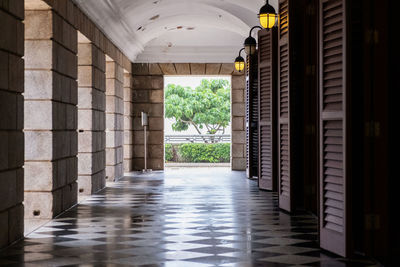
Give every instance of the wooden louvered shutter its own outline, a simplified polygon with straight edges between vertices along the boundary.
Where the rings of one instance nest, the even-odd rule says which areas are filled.
[[[346,216],[346,105],[346,77],[345,73],[346,67],[346,50],[345,37],[346,33],[345,12],[345,0],[320,0],[320,110],[320,246],[325,249],[345,257],[347,249]]]
[[[292,208],[291,199],[291,181],[290,177],[291,173],[290,140],[290,104],[290,72],[289,33],[289,0],[279,0],[279,14],[280,18],[279,23],[278,61],[279,65],[278,72],[278,130],[278,157],[279,183],[278,187],[279,199],[279,207],[290,212]]]
[[[246,126],[247,168],[247,176],[250,178],[256,178],[258,175],[258,56],[257,52],[253,55],[247,56],[246,71]]]
[[[259,93],[258,97],[259,105],[259,123],[258,127],[259,141],[259,188],[266,190],[275,190],[276,186],[276,177],[277,173],[276,169],[276,77],[276,39],[277,37],[275,28],[270,30],[263,30],[259,32],[258,45],[259,49],[259,78]]]

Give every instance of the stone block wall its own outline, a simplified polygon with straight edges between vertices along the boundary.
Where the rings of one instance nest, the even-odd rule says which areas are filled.
[[[71,24],[48,6],[25,7],[25,110],[24,114],[25,128],[25,218],[39,219],[52,218],[77,203],[77,150],[78,146],[77,127],[77,31]]]
[[[105,187],[105,89],[105,54],[93,43],[86,39],[83,35],[79,34],[78,53],[78,188],[79,196],[85,196],[96,192]]]
[[[130,72],[132,63],[71,0],[0,0],[0,180],[0,249],[22,237],[24,230],[24,218],[31,220],[46,221],[75,204],[78,190],[76,181],[78,172],[77,155],[78,146],[77,119],[77,30],[83,33],[98,50],[99,54],[106,54]],[[92,77],[95,81],[94,89],[104,92],[105,85],[99,84],[99,72],[95,71]],[[102,137],[96,137],[91,140],[97,143],[93,153],[97,153],[97,148],[104,147],[104,133]],[[98,105],[93,110],[99,111],[104,110],[105,101],[95,100]],[[104,130],[105,118],[102,122],[96,122],[99,131]],[[101,70],[104,77],[104,63],[91,66]],[[97,119],[101,120],[98,115],[92,115],[92,122]],[[90,118],[82,116],[83,121]],[[93,135],[97,135],[96,131],[92,129]],[[106,164],[102,161],[97,166]],[[90,76],[84,76],[82,81]]]
[[[133,169],[132,161],[133,153],[133,98],[132,83],[133,81],[131,73],[125,73],[124,76],[124,172],[131,172]]]
[[[232,170],[239,170],[241,171],[246,170],[246,141],[245,122],[246,124],[245,115],[245,75],[232,75],[231,108],[232,132],[231,157],[231,164]]]
[[[0,2],[0,30],[1,34],[0,41],[0,249],[15,241],[23,237],[23,219],[24,209],[23,205],[24,171],[22,167],[24,162],[23,107],[24,75],[24,62],[22,58],[24,53],[24,28],[23,24],[24,12],[24,0],[4,0]]]
[[[63,35],[56,38],[68,41],[69,37],[67,32],[69,27],[63,28],[66,25],[71,25],[74,29],[79,31],[91,43],[112,60],[129,72],[131,72],[131,62],[104,34],[79,8],[72,0],[25,0],[25,9],[30,10],[50,10],[59,15],[53,19],[51,16],[41,18],[35,21],[36,25],[42,27],[41,29],[36,31],[40,38],[42,37],[47,38],[47,32],[54,32],[55,35]],[[51,58],[45,53],[41,54],[44,63],[48,64],[53,64],[52,60],[54,59],[54,63],[64,67],[65,69],[69,68],[70,62],[66,63],[65,58],[57,57]],[[122,172],[122,162],[121,158],[123,158],[122,149],[121,150],[116,161],[120,161],[121,164],[117,164],[117,175]],[[37,46],[37,50],[49,51],[50,46]],[[59,84],[66,82],[58,78],[54,81]],[[50,18],[55,22],[46,23]],[[59,24],[59,21],[63,21],[64,23]],[[119,123],[121,125],[123,124],[115,121],[115,124]],[[98,71],[94,74],[98,75]],[[123,82],[121,78],[119,82]],[[115,173],[115,168],[112,172]]]
[[[149,125],[147,134],[148,154],[147,168],[155,170],[164,170],[164,93],[164,83],[163,74],[158,64],[133,64],[132,70],[133,80],[133,153],[133,170],[142,170],[144,167],[144,137],[143,128],[141,125],[141,111],[146,112],[149,116]]]
[[[123,176],[123,162],[124,156],[123,152],[124,138],[124,71],[121,65],[109,58],[107,58],[106,65],[106,181],[111,182],[115,181]]]

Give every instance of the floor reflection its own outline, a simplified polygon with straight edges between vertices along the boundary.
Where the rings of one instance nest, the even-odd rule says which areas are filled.
[[[0,253],[0,265],[53,266],[81,265],[88,266],[115,266],[122,265],[145,266],[183,266],[187,267],[210,266],[369,266],[368,262],[347,264],[344,260],[319,250],[317,241],[317,221],[313,216],[306,214],[289,215],[279,211],[277,194],[258,190],[257,183],[246,179],[243,172],[232,172],[227,168],[192,168],[190,169],[171,169],[164,172],[154,172],[150,174],[132,174],[81,203],[76,207],[32,233],[23,241]]]

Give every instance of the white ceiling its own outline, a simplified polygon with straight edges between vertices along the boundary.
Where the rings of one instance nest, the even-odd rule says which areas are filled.
[[[237,55],[252,26],[259,25],[257,15],[261,6],[264,4],[265,0],[74,0],[81,8],[102,30],[133,62],[146,63],[186,62],[199,63],[231,63]],[[277,8],[277,0],[271,0],[270,4]]]

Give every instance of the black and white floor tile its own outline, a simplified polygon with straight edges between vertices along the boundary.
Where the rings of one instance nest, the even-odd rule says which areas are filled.
[[[278,199],[275,193],[259,191],[255,181],[247,180],[242,172],[232,172],[226,168],[196,169],[172,169],[165,172],[156,172],[149,174],[133,174],[113,184],[29,235],[26,239],[5,250],[0,251],[0,266],[174,266],[178,267],[233,266],[245,267],[252,266],[374,266],[369,262],[349,262],[319,249],[317,242],[317,219],[307,214],[289,215],[280,211],[277,204]]]

